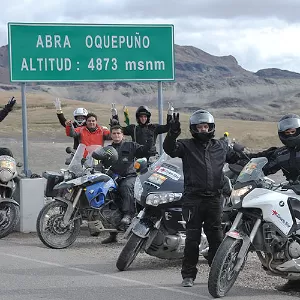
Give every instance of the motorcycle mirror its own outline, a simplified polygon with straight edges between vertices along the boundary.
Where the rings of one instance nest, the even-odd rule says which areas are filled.
[[[243,145],[236,143],[234,143],[233,148],[234,151],[239,152],[243,152],[245,148]]]
[[[146,172],[147,172],[148,168],[147,159],[145,158],[140,158],[142,159],[137,159],[134,164],[134,167],[138,173],[142,173],[142,174]]]
[[[22,167],[23,165],[23,163],[19,162],[17,162],[16,166],[18,167]]]
[[[71,154],[73,151],[74,150],[70,147],[67,147],[66,149],[66,153]]]

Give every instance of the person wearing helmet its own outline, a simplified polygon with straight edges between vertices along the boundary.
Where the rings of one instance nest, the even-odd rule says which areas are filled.
[[[107,127],[103,127],[97,124],[97,116],[93,113],[88,113],[86,117],[86,126],[82,126],[74,128],[73,123],[72,121],[67,121],[66,124],[66,135],[78,139],[79,143],[81,143],[87,146],[94,145],[104,145],[104,140],[109,139],[110,139],[110,132]],[[87,154],[86,152],[85,155]]]
[[[150,122],[151,118],[151,112],[147,106],[139,106],[136,111],[136,120],[137,124],[131,124],[123,128],[124,135],[131,136],[132,141],[136,142],[141,145],[145,145],[150,138],[153,143],[150,151],[149,151],[147,159],[152,156],[154,156],[157,154],[156,145],[157,136],[164,133],[168,132],[169,128],[169,123],[171,119],[169,112],[168,114],[167,121],[167,125],[162,125]],[[111,125],[119,124],[115,117],[111,119]],[[174,108],[169,107],[169,111],[174,111]]]
[[[249,158],[258,157],[268,157],[268,163],[264,166],[263,171],[266,176],[272,174],[276,173],[277,171],[281,170],[286,178],[291,184],[296,181],[299,181],[300,171],[300,119],[299,115],[295,114],[285,114],[279,121],[277,125],[278,132],[278,136],[284,146],[282,147],[272,147],[264,151],[257,153],[253,153],[249,154]],[[288,292],[293,291],[300,292],[300,280],[288,280],[285,284],[274,287],[279,291]]]
[[[88,111],[84,108],[78,108],[74,110],[73,115],[74,119],[73,123],[74,128],[82,126],[85,124],[86,117],[88,113]],[[56,108],[57,116],[61,125],[64,127],[66,127],[66,122],[68,121],[65,117],[62,110],[61,106],[61,102],[59,98],[55,98],[57,99],[54,102],[54,104]]]
[[[210,266],[214,256],[223,238],[221,223],[222,206],[220,198],[224,180],[223,169],[225,162],[234,163],[238,161],[239,155],[224,141],[218,139],[214,139],[215,131],[215,123],[214,118],[208,111],[200,109],[194,112],[189,119],[189,127],[192,138],[176,140],[181,132],[179,118],[179,114],[174,114],[173,118],[170,123],[170,129],[165,138],[163,144],[164,151],[172,157],[178,157],[182,158],[184,179],[183,208],[182,212],[186,225],[186,239],[181,273],[183,279],[182,286],[187,287],[193,286],[197,271],[196,266],[198,262],[202,226],[209,242],[208,261]]]
[[[66,127],[66,124],[72,122],[73,127],[76,128],[85,125],[86,121],[86,117],[88,113],[88,111],[84,108],[78,108],[74,110],[73,114],[74,120],[72,121],[66,119],[62,111],[61,104],[61,102],[59,98],[56,98],[55,102],[54,100],[54,104],[56,108],[57,116],[60,123],[63,127]],[[74,137],[73,149],[76,150],[79,144],[79,142],[78,138]]]
[[[122,225],[128,226],[131,222],[133,216],[135,212],[134,197],[134,186],[137,174],[134,165],[135,158],[141,158],[147,156],[150,149],[152,145],[152,141],[149,139],[145,145],[141,145],[135,142],[129,141],[124,141],[123,138],[124,138],[123,129],[120,125],[115,125],[111,127],[111,133],[112,143],[110,147],[113,147],[117,152],[117,158],[111,165],[110,171],[115,174],[118,174],[117,182],[118,184],[118,190],[121,196],[122,202],[122,209],[123,217],[121,221]],[[117,233],[111,232],[109,237],[102,241],[102,244],[112,243],[117,241]]]

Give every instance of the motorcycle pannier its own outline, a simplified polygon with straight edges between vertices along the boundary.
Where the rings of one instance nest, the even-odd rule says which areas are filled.
[[[64,175],[56,172],[44,172],[43,175],[43,177],[47,179],[46,187],[45,192],[45,196],[48,197],[56,197],[59,191],[60,190],[54,190],[53,187],[64,180]]]

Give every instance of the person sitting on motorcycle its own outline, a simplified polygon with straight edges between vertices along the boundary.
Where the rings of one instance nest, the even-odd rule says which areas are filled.
[[[146,157],[148,154],[152,145],[152,141],[148,139],[146,145],[141,145],[135,142],[129,141],[124,141],[123,128],[119,125],[115,125],[111,127],[111,132],[112,142],[111,146],[117,150],[118,154],[118,160],[111,166],[110,171],[118,175],[117,184],[118,182],[118,190],[121,196],[122,202],[122,209],[123,217],[121,223],[127,226],[131,223],[132,218],[135,212],[134,193],[134,186],[137,174],[134,165],[135,158],[139,158]],[[112,243],[117,241],[117,232],[111,232],[109,237],[101,242],[103,244]]]
[[[78,138],[79,143],[81,143],[87,146],[96,145],[104,145],[104,140],[109,139],[110,139],[110,132],[107,127],[104,127],[97,124],[97,116],[93,113],[88,113],[86,117],[86,124],[87,125],[74,128],[72,121],[70,120],[66,122],[66,135],[74,138]],[[85,153],[86,157],[87,153]]]
[[[13,97],[12,97],[0,112],[0,121],[1,123],[12,110],[16,102],[16,99]],[[7,155],[13,157],[13,154],[11,150],[7,148],[0,147],[0,155]]]
[[[272,147],[264,151],[257,153],[253,153],[249,154],[249,158],[260,157],[268,157],[268,163],[264,166],[263,170],[265,175],[273,174],[280,170],[282,171],[287,180],[292,183],[299,180],[300,172],[300,117],[295,114],[285,114],[279,121],[277,126],[278,128],[278,135],[280,139],[284,146],[282,147]],[[277,286],[276,289],[278,290],[287,292],[292,291],[296,291],[300,292],[300,279],[298,280],[290,280],[282,286]]]
[[[167,125],[162,125],[150,122],[151,114],[150,109],[146,106],[139,106],[136,111],[136,120],[137,124],[131,124],[123,128],[124,135],[131,136],[132,141],[136,142],[141,145],[145,145],[150,138],[153,142],[153,144],[148,154],[147,159],[152,156],[154,156],[158,153],[156,149],[156,144],[157,136],[164,133],[168,132],[169,128],[169,122],[172,116],[168,114],[167,121]],[[111,125],[119,124],[118,118],[114,115],[111,120]]]
[[[225,162],[234,163],[239,159],[239,155],[225,142],[213,138],[215,133],[215,123],[214,118],[207,110],[197,110],[191,116],[189,120],[189,126],[192,138],[176,140],[181,132],[179,118],[179,114],[174,114],[173,118],[170,122],[170,129],[163,143],[163,148],[166,153],[172,157],[181,157],[183,165],[184,183],[183,205],[182,212],[186,225],[186,236],[184,254],[181,273],[183,279],[182,286],[187,287],[193,286],[197,271],[197,266],[199,255],[199,246],[203,227],[209,243],[208,260],[210,266],[217,250],[222,241],[223,237],[221,222],[222,209],[221,200],[221,193],[223,182],[223,167]]]

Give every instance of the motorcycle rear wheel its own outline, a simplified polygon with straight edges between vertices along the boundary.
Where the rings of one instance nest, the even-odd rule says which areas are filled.
[[[63,202],[54,200],[44,206],[40,212],[37,219],[36,227],[38,236],[43,243],[48,247],[56,249],[60,249],[69,247],[70,245],[74,243],[80,231],[80,219],[76,219],[66,226],[63,225],[63,218],[65,213],[67,209],[67,204]],[[55,212],[50,216],[52,210]]]
[[[212,263],[209,275],[208,284],[208,289],[210,294],[215,298],[224,297],[231,288],[235,282],[242,268],[238,271],[234,271],[237,261],[237,256],[242,245],[242,240],[238,239],[234,239],[230,237],[226,237],[220,245]]]
[[[122,250],[118,258],[116,265],[118,269],[118,270],[123,271],[127,270],[130,266],[140,251],[145,241],[146,240],[132,233],[126,244]]]
[[[11,233],[15,228],[20,218],[20,213],[19,206],[13,203],[9,202],[1,202],[0,205],[0,239],[5,237]]]

